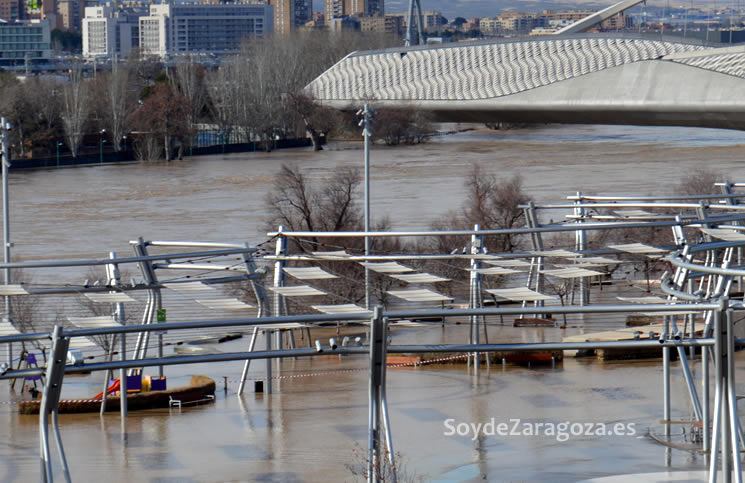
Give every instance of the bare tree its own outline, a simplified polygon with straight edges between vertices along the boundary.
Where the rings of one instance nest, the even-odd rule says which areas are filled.
[[[466,225],[470,227],[476,224],[480,225],[482,229],[504,229],[524,226],[525,222],[523,210],[517,207],[521,204],[527,203],[528,199],[522,188],[522,179],[519,175],[515,175],[510,178],[501,180],[494,175],[485,173],[480,165],[474,165],[465,183],[468,190],[467,198],[464,206],[462,218]],[[509,252],[518,246],[519,240],[514,235],[508,235],[490,236],[486,241],[486,246],[493,251]]]
[[[63,87],[63,101],[62,118],[65,135],[65,141],[73,156],[77,156],[79,147],[81,143],[88,114],[88,91],[85,86],[82,71],[82,64],[74,61],[71,65],[69,73],[69,82]]]
[[[98,112],[100,119],[100,126],[106,130],[110,136],[114,150],[119,152],[122,139],[129,130],[130,115],[136,104],[136,93],[134,87],[132,75],[128,64],[121,65],[115,62],[112,65],[112,71],[100,74],[97,79],[98,85]]]
[[[187,121],[191,133],[197,132],[197,124],[207,110],[208,94],[205,79],[205,72],[204,67],[194,61],[191,57],[188,62],[180,62],[175,65],[175,72],[171,77],[171,81],[174,86],[185,98],[188,102]],[[191,144],[191,137],[186,140],[189,145]]]

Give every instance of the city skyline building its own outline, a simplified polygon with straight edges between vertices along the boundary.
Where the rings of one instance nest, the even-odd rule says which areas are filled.
[[[324,13],[327,25],[333,30],[335,25],[339,25],[339,22],[334,22],[334,19],[338,19],[353,16],[359,17],[363,16],[384,15],[385,11],[384,0],[324,0]]]
[[[150,5],[150,14],[139,18],[139,45],[143,52],[164,57],[182,54],[207,54],[220,55],[239,51],[241,40],[252,37],[261,37],[273,31],[273,7],[267,4],[245,3],[221,4],[210,4],[186,3],[184,4],[158,4]]]
[[[293,29],[303,26],[312,19],[312,4],[311,0],[268,0],[269,5],[273,6],[274,12],[274,25],[273,30],[276,34],[283,35],[289,34]]]
[[[139,19],[149,13],[145,7],[133,8],[120,8],[110,3],[105,5],[85,8],[85,17],[82,22],[82,38],[83,56],[88,57],[125,57],[133,49],[139,47]]]

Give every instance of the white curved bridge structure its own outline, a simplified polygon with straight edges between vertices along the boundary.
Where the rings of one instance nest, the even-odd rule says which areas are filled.
[[[674,40],[612,35],[583,35],[535,37],[527,39],[463,43],[356,52],[348,55],[309,84],[306,90],[321,103],[340,109],[356,108],[368,100],[377,106],[407,106],[432,112],[439,121],[596,123],[603,124],[673,125],[745,129],[745,46],[715,48]]]

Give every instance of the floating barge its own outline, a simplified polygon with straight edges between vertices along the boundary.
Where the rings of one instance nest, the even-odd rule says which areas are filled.
[[[653,338],[659,338],[664,326],[660,323],[648,325],[630,327],[607,331],[575,335],[564,337],[561,341],[570,343],[585,342],[606,342],[629,341],[640,339],[649,339],[651,333]],[[646,350],[606,349],[585,350],[587,351],[569,350],[563,351],[565,357],[596,357],[603,360],[616,360],[639,359],[660,358],[662,353],[659,349],[654,348]],[[698,337],[703,334],[703,324],[695,332]],[[672,357],[677,356],[673,350]]]
[[[189,386],[162,391],[152,391],[128,394],[127,399],[127,409],[131,411],[162,408],[167,408],[171,405],[171,401],[180,401],[181,405],[214,403],[216,384],[214,380],[207,376],[192,376]],[[101,405],[101,399],[78,399],[74,400],[59,400],[59,413],[95,413],[100,411]],[[18,402],[18,413],[28,415],[39,414],[41,404],[41,400]],[[108,396],[106,402],[106,412],[120,411],[120,398],[116,396]]]

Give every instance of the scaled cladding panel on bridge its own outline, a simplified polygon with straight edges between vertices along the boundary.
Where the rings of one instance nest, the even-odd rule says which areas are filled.
[[[474,100],[501,97],[624,64],[659,58],[668,54],[700,50],[701,46],[671,42],[637,39],[607,38],[566,38],[508,42],[422,49],[400,50],[353,54],[343,59],[308,86],[313,97],[320,100]]]
[[[738,77],[745,78],[745,53],[730,53],[727,54],[703,55],[699,57],[694,57],[683,59],[674,59],[674,61],[692,66]]]

